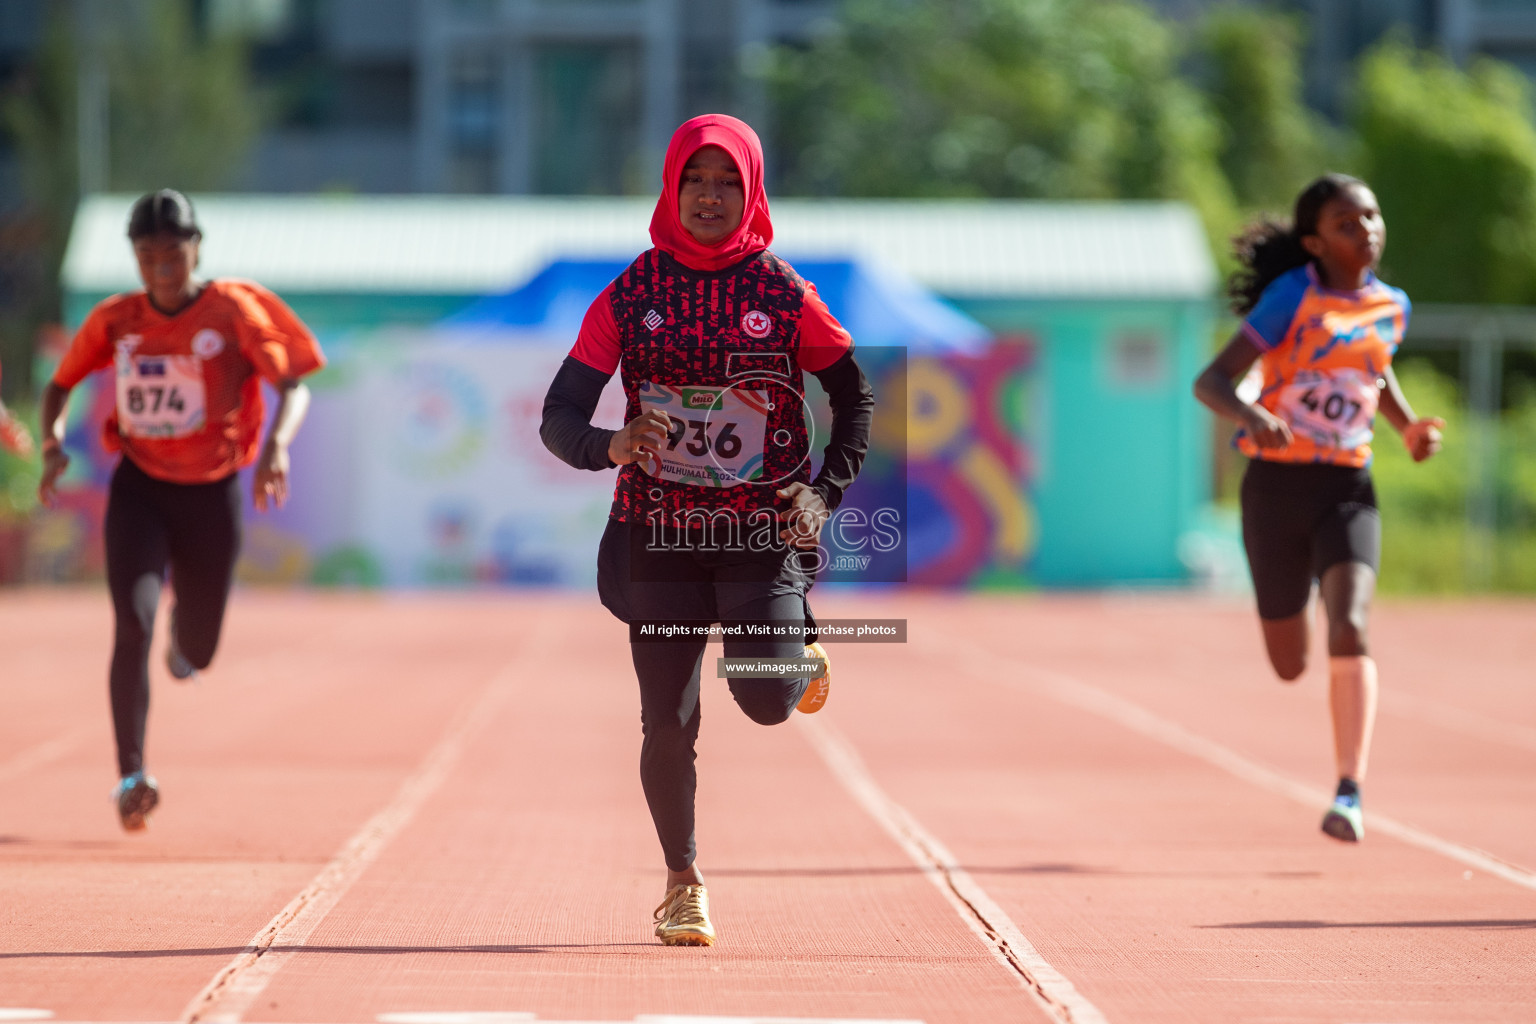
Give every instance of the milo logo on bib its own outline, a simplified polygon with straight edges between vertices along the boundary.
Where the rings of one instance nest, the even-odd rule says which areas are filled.
[[[678,389],[681,394],[683,407],[692,410],[717,410],[721,408],[721,399],[722,391],[718,389],[694,388],[685,387]]]

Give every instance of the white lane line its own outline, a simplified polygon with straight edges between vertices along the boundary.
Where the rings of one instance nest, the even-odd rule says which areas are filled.
[[[524,1024],[531,1021],[540,1024],[925,1024],[919,1019],[818,1018],[666,1014],[655,1015],[643,1014],[626,1021],[611,1020],[603,1021],[584,1019],[580,1021],[548,1020],[527,1012],[467,1012],[446,1011],[442,1012],[395,1012],[379,1014],[376,1019],[380,1024]]]
[[[70,753],[96,730],[81,728],[29,748],[0,764],[0,783],[7,782],[28,772],[61,759]],[[11,1012],[36,1012],[40,1011],[5,1010],[0,1009],[0,1014]],[[23,1019],[0,1016],[0,1020]]]
[[[1479,739],[1492,740],[1536,751],[1536,728],[1494,719],[1435,700],[1404,693],[1389,687],[1382,695],[1379,707],[1381,711],[1427,724],[1463,733]]]
[[[1059,1024],[1108,1024],[1100,1011],[1042,957],[1007,914],[963,868],[952,853],[876,783],[853,746],[828,721],[804,716],[795,716],[802,732],[845,789],[909,856],[1004,967],[1016,974],[1021,983]]]
[[[0,1022],[11,1022],[49,1020],[53,1017],[52,1011],[44,1009],[12,1007],[0,1007]]]
[[[1326,790],[1306,785],[1120,697],[1055,671],[1025,665],[971,648],[962,647],[957,650],[945,649],[945,659],[953,663],[957,655],[971,661],[980,675],[1032,692],[1046,694],[1059,702],[1103,717],[1170,747],[1200,759],[1254,785],[1313,808],[1325,808],[1333,796]],[[1472,847],[1451,841],[1373,810],[1366,815],[1367,830],[1382,833],[1419,848],[1435,853],[1529,889],[1536,889],[1536,872]]]
[[[474,734],[485,725],[511,688],[516,675],[510,666],[495,675],[476,701],[461,713],[420,765],[402,784],[394,798],[355,833],[316,877],[245,946],[186,1007],[181,1016],[182,1024],[236,1024],[286,962],[365,871],[444,782]]]

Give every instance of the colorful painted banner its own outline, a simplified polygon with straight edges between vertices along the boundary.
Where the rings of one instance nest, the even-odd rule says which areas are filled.
[[[576,471],[550,455],[538,438],[544,395],[565,353],[564,340],[518,331],[468,333],[436,329],[375,332],[325,340],[332,364],[312,381],[314,400],[309,419],[293,448],[291,500],[284,509],[263,514],[248,506],[240,577],[247,582],[377,586],[590,585],[595,575],[595,553],[612,497],[614,474]],[[1037,540],[1032,500],[1035,348],[1027,339],[1010,339],[973,354],[911,355],[900,349],[860,349],[877,396],[876,433],[862,476],[846,498],[838,541],[827,538],[827,581],[900,581],[948,587],[1024,584]],[[113,458],[102,451],[96,434],[113,398],[106,374],[80,391],[69,443],[77,457],[60,508],[37,519],[28,542],[31,578],[73,579],[100,573],[100,522]],[[593,421],[616,427],[623,416],[618,380],[609,385]],[[830,426],[824,398],[813,381],[807,389],[817,420],[816,463]],[[877,514],[900,544],[879,550],[858,543],[878,527]]]

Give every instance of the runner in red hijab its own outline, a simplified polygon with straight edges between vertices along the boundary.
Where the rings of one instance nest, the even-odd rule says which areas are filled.
[[[669,145],[665,161],[662,192],[652,217],[650,234],[655,246],[693,270],[712,272],[721,270],[755,253],[766,250],[774,237],[763,179],[763,154],[760,141],[753,128],[737,118],[721,114],[704,114],[687,121],[676,130]],[[740,224],[722,244],[703,245],[684,227],[679,216],[681,183],[688,161],[704,146],[717,146],[730,156],[739,172],[745,202]]]
[[[620,467],[610,518],[598,551],[597,593],[604,606],[628,626],[641,700],[641,781],[667,866],[666,896],[654,914],[656,936],[667,945],[711,945],[717,940],[694,842],[695,744],[699,731],[701,666],[711,622],[723,625],[726,658],[794,660],[792,674],[727,677],[732,698],[755,723],[773,725],[823,706],[830,689],[826,658],[807,599],[819,563],[821,526],[853,482],[867,450],[873,395],[854,359],[853,343],[809,283],[767,248],[773,238],[758,135],[738,118],[709,113],[679,126],[666,153],[662,189],[650,227],[654,247],[641,254],[590,306],[579,335],[546,396],[540,437],[551,451],[574,468],[601,471]],[[815,376],[830,398],[832,434],[815,477],[803,410],[805,372]],[[615,371],[621,371],[626,400],[625,426],[611,431],[590,424],[600,394]]]

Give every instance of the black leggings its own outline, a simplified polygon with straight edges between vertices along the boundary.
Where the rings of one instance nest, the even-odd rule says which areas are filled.
[[[659,620],[718,621],[724,626],[753,622],[807,623],[803,639],[731,637],[724,641],[725,657],[801,657],[813,626],[805,597],[811,580],[800,571],[798,557],[785,553],[644,552],[641,528],[610,520],[599,554],[599,590],[604,604],[623,621]],[[641,695],[642,744],[640,762],[641,782],[668,868],[683,871],[695,860],[696,743],[701,722],[701,670],[706,640],[632,642],[631,647]],[[808,677],[728,678],[728,685],[735,702],[756,723],[772,726],[788,719],[809,685]]]
[[[109,679],[120,775],[142,770],[149,695],[148,657],[161,590],[168,568],[177,600],[173,613],[178,646],[191,665],[206,669],[217,647],[241,539],[241,505],[238,474],[207,484],[178,484],[155,479],[124,456],[112,478],[105,520],[106,573],[115,615],[115,639]]]

